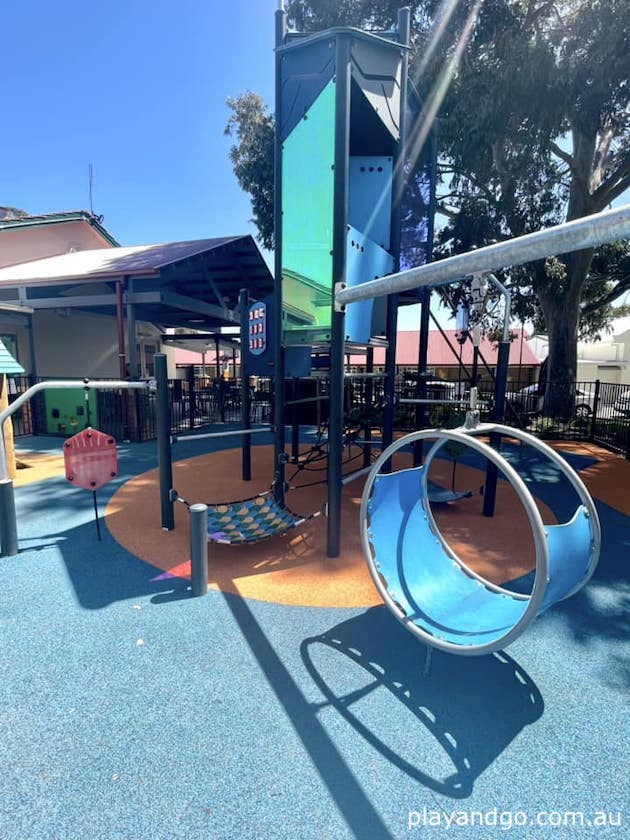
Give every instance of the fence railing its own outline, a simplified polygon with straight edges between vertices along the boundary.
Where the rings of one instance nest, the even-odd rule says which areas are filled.
[[[550,385],[546,395],[548,405],[553,403],[553,389],[570,389],[574,401],[571,416],[562,418],[551,416],[545,409],[545,394],[528,381],[511,381],[508,386],[505,409],[506,423],[548,439],[593,441],[630,459],[630,385],[597,381]],[[77,380],[77,391],[40,393],[13,416],[14,435],[19,436],[35,434],[70,435],[88,425],[98,426],[119,440],[146,441],[156,438],[156,413],[155,394],[145,391],[126,391],[118,390],[94,392],[86,399],[81,380]],[[169,380],[171,432],[175,434],[194,430],[209,424],[241,421],[241,393],[237,383],[205,378],[192,380]],[[400,401],[416,397],[416,385],[408,376],[400,375],[395,382],[396,415],[395,426],[401,432],[421,427],[451,427],[462,423],[466,409],[459,401],[468,394],[461,383],[430,383],[425,393],[430,402],[420,408]],[[368,424],[373,428],[381,425],[385,399],[384,378],[350,377],[345,381],[345,412],[348,425]],[[250,391],[251,423],[272,423],[273,392],[271,379],[253,381]],[[30,377],[12,377],[9,383],[9,403],[13,401],[32,384]],[[313,426],[317,415],[313,405],[296,406],[299,422]],[[481,420],[490,419],[493,406],[493,394],[481,391]],[[317,393],[328,394],[328,381],[320,378]],[[288,382],[286,387],[289,400],[295,391],[295,383]],[[328,415],[324,406],[320,412],[324,423]]]

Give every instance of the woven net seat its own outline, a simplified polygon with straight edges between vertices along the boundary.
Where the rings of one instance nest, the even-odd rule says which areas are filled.
[[[246,500],[208,506],[208,538],[215,542],[227,544],[252,543],[274,536],[281,535],[319,514],[308,516],[299,516],[278,504],[271,493]]]

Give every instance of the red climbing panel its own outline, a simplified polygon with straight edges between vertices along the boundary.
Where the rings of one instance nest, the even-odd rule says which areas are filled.
[[[68,439],[64,444],[64,455],[66,478],[77,486],[89,490],[95,490],[103,486],[118,474],[116,442],[114,438],[97,430],[88,427],[79,433]]]

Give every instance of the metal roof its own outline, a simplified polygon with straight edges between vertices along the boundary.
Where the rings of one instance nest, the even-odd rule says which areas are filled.
[[[240,289],[247,288],[254,299],[263,297],[273,292],[273,277],[251,235],[227,237],[149,245],[82,251],[50,257],[0,269],[0,293],[3,300],[22,303],[37,309],[74,308],[114,315],[116,311],[116,282],[124,278],[126,283],[125,302],[136,304],[136,318],[165,326],[178,326],[201,330],[233,323]]]
[[[87,250],[58,255],[7,267],[0,270],[0,286],[11,285],[17,283],[29,285],[57,283],[65,281],[80,282],[96,278],[101,279],[131,275],[146,275],[159,273],[160,268],[191,257],[232,241],[238,237],[221,238],[150,245]]]
[[[0,374],[6,374],[21,375],[25,373],[24,369],[14,358],[9,352],[0,338]]]

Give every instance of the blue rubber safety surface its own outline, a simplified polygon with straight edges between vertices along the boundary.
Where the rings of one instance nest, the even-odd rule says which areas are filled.
[[[629,836],[627,727],[630,518],[599,503],[604,543],[599,569],[585,591],[545,612],[506,653],[470,659],[434,652],[427,669],[424,647],[381,607],[366,609],[313,609],[254,602],[211,590],[205,598],[190,598],[187,581],[167,577],[129,554],[104,530],[102,543],[96,542],[91,497],[60,478],[17,489],[21,553],[2,560],[0,699],[0,839],[5,840],[156,838],[400,838],[422,834],[470,838],[510,836],[525,838]],[[119,447],[120,478],[98,495],[101,507],[120,481],[155,466],[154,444]],[[545,466],[531,462],[536,494],[550,501],[562,493],[535,471]],[[178,458],[206,452],[201,443],[178,444]],[[587,822],[601,818],[622,823],[602,830]],[[582,812],[585,827],[572,827]],[[536,819],[547,825],[517,825]]]

